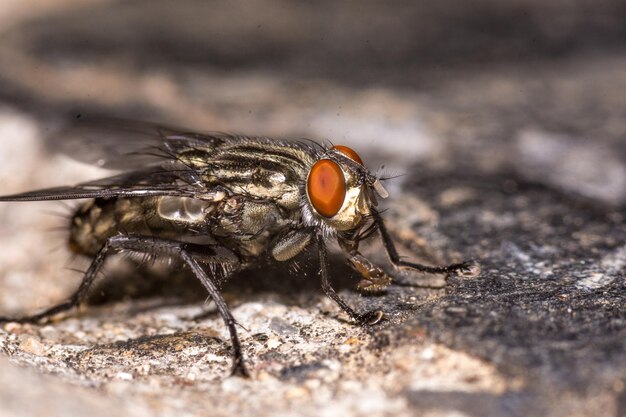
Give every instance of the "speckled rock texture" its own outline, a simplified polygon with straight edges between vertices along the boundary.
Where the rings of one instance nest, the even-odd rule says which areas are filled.
[[[399,273],[383,295],[361,296],[354,289],[358,280],[339,255],[331,257],[334,283],[341,296],[359,311],[376,308],[385,312],[384,321],[372,327],[355,326],[319,289],[318,268],[314,254],[299,257],[299,270],[266,262],[233,278],[222,290],[237,320],[252,379],[229,377],[229,335],[200,285],[182,271],[169,271],[166,265],[138,269],[119,259],[112,263],[85,306],[44,324],[0,324],[0,416],[83,415],[172,416],[619,416],[626,416],[626,52],[626,8],[620,1],[557,2],[483,0],[467,6],[454,2],[341,3],[160,1],[56,0],[28,7],[14,0],[0,5],[0,194],[85,181],[109,173],[54,153],[60,144],[48,134],[77,115],[101,115],[158,121],[198,129],[333,141],[356,148],[369,166],[394,176],[384,215],[403,255],[434,265],[471,258],[481,261],[482,275],[469,279]],[[32,312],[65,299],[77,285],[88,261],[72,258],[66,247],[66,220],[75,204],[49,203],[1,203],[0,208],[0,315]],[[373,239],[366,252],[371,259],[385,263],[379,242]]]

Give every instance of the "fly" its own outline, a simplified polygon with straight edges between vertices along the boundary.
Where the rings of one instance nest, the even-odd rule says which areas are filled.
[[[36,314],[16,318],[0,317],[0,322],[41,322],[56,314],[76,307],[85,297],[108,256],[115,253],[130,253],[153,257],[179,258],[204,285],[229,331],[232,348],[232,375],[249,376],[236,327],[236,322],[216,285],[235,272],[257,263],[262,256],[281,262],[289,261],[310,246],[315,246],[319,257],[322,290],[358,324],[374,324],[382,319],[382,311],[356,312],[331,287],[326,242],[336,240],[350,264],[362,277],[356,288],[363,292],[378,292],[391,283],[391,277],[359,252],[359,242],[377,232],[394,268],[427,272],[476,276],[479,271],[478,263],[471,261],[443,266],[426,266],[401,259],[377,209],[377,197],[386,199],[387,193],[379,178],[371,173],[355,151],[345,146],[326,147],[313,142],[290,142],[260,137],[239,136],[218,133],[202,134],[157,125],[118,121],[105,138],[88,124],[69,132],[63,143],[67,153],[76,154],[81,149],[91,150],[91,156],[76,155],[80,158],[106,167],[124,170],[121,174],[74,186],[53,188],[0,197],[0,201],[26,201],[90,199],[79,207],[71,218],[68,243],[71,252],[93,258],[77,290],[66,301]],[[73,140],[73,136],[81,141],[80,147]]]

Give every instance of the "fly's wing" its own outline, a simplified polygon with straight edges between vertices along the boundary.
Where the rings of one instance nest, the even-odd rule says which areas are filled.
[[[195,169],[180,162],[177,157],[183,151],[193,149],[201,149],[206,156],[214,152],[222,145],[237,138],[224,134],[202,134],[150,123],[113,119],[92,119],[78,121],[70,126],[64,128],[50,138],[50,145],[56,150],[80,161],[94,164],[106,168],[130,171],[110,177],[67,187],[58,187],[4,196],[0,196],[0,201],[27,201],[122,197],[170,196],[182,197],[201,197],[210,193],[200,180],[199,174]]]
[[[4,196],[0,196],[0,202],[17,201],[32,201],[77,199],[121,197],[173,196],[178,197],[201,197],[209,192],[196,185],[185,182],[180,175],[187,169],[175,170],[165,170],[159,166],[144,169],[67,187],[58,187]]]
[[[187,192],[177,189],[155,188],[147,188],[141,189],[136,187],[132,188],[107,189],[83,187],[79,185],[74,187],[58,187],[16,194],[4,196],[0,196],[0,202],[38,201],[53,200],[87,199],[94,198],[125,197],[167,196],[188,197],[192,197],[196,194],[192,192]]]
[[[56,152],[65,154],[79,161],[96,165],[105,168],[117,170],[130,170],[161,163],[172,159],[183,150],[200,147],[205,151],[215,150],[233,137],[222,133],[199,133],[152,123],[115,119],[94,118],[92,119],[80,119],[65,127],[49,138],[50,147]]]
[[[159,196],[193,197],[210,199],[215,190],[216,182],[209,185],[201,178],[214,171],[219,173],[219,185],[241,193],[260,193],[260,197],[268,197],[267,192],[272,191],[281,195],[288,192],[287,188],[299,189],[299,178],[303,176],[316,151],[311,145],[270,140],[266,138],[237,136],[220,133],[202,134],[154,124],[113,119],[81,120],[56,134],[51,144],[58,150],[78,160],[93,163],[103,167],[128,171],[119,175],[70,187],[61,187],[1,197],[0,201],[25,201],[75,199],[122,196],[126,197]],[[254,175],[260,171],[266,179],[278,174],[288,179],[282,187],[269,186],[273,190],[268,190],[265,183],[254,184]]]

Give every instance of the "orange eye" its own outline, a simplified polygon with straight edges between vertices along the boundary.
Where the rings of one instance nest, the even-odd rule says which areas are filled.
[[[346,189],[345,180],[341,168],[334,162],[330,160],[324,159],[315,163],[311,169],[307,181],[307,192],[310,200],[313,206],[318,213],[325,217],[332,217],[339,211],[343,204],[346,193]]]
[[[342,153],[349,158],[358,163],[362,165],[363,165],[363,162],[359,155],[352,149],[346,146],[340,145],[336,145],[331,148],[331,149],[336,150]]]

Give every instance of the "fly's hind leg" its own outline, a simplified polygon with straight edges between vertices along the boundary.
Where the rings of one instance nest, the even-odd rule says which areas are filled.
[[[111,246],[108,240],[92,261],[90,266],[83,276],[83,278],[77,290],[71,295],[67,301],[61,303],[48,308],[41,312],[31,315],[16,317],[10,317],[0,316],[0,323],[6,322],[29,323],[36,323],[44,321],[60,313],[71,309],[78,306],[84,300],[102,267]]]
[[[245,366],[243,354],[236,328],[236,322],[224,300],[218,290],[215,282],[200,265],[198,261],[221,265],[226,272],[238,269],[240,265],[239,259],[229,250],[221,247],[192,244],[163,239],[132,235],[119,235],[109,238],[93,260],[76,292],[65,302],[52,307],[38,314],[16,318],[0,317],[0,322],[37,322],[77,306],[86,296],[97,275],[101,269],[107,256],[112,253],[125,251],[155,255],[175,256],[180,258],[188,266],[207,289],[228,329],[231,338],[233,363],[232,374],[245,377],[250,376]]]

